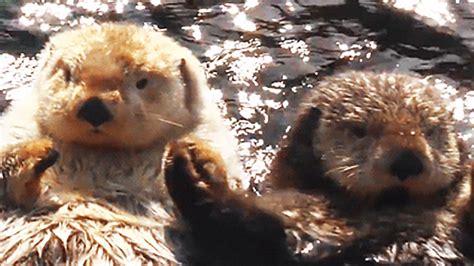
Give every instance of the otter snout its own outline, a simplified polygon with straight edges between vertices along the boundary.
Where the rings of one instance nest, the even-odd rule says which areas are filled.
[[[394,156],[392,161],[389,166],[389,171],[391,175],[397,177],[401,181],[403,181],[410,177],[415,177],[421,174],[425,171],[423,162],[419,155],[414,152],[410,150],[404,150],[399,152]]]
[[[79,110],[77,114],[78,117],[92,125],[92,126],[97,127],[111,120],[112,120],[113,116],[101,99],[97,97],[91,97],[83,103]]]

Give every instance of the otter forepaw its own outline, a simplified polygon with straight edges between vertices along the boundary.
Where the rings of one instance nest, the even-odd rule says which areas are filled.
[[[53,143],[47,139],[40,139],[18,144],[11,147],[0,154],[0,172],[3,185],[2,191],[4,200],[7,204],[28,208],[33,206],[41,192],[41,179],[49,168],[56,162],[59,157],[59,153],[53,149]]]
[[[169,144],[165,167],[165,179],[168,190],[171,196],[179,208],[189,204],[199,204],[199,202],[212,200],[220,196],[228,190],[227,180],[225,167],[222,158],[206,144],[200,140],[188,137],[184,139],[173,142]]]

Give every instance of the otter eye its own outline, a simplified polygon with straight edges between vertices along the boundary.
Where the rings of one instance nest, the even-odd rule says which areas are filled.
[[[432,127],[430,128],[426,131],[425,136],[429,137],[433,136],[436,132],[437,128],[436,127]]]
[[[367,128],[365,126],[361,125],[351,125],[350,128],[351,133],[357,137],[358,138],[362,138],[366,136],[367,134]]]
[[[145,78],[143,78],[136,82],[136,88],[141,90],[145,88],[147,86],[148,80]]]
[[[69,68],[63,68],[63,73],[65,82],[68,83],[71,81],[71,72]]]

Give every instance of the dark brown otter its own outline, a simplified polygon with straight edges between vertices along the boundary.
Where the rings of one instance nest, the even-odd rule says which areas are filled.
[[[318,85],[306,106],[302,110],[286,141],[278,153],[268,177],[269,189],[260,197],[235,193],[227,188],[225,171],[218,156],[203,143],[190,140],[172,143],[165,172],[168,189],[182,216],[188,222],[192,234],[201,251],[212,251],[199,258],[206,264],[325,264],[344,263],[353,264],[376,263],[413,263],[417,264],[462,263],[466,260],[460,248],[463,213],[469,204],[470,180],[467,152],[462,142],[457,140],[451,116],[438,92],[421,78],[400,74],[351,72],[326,79]]]

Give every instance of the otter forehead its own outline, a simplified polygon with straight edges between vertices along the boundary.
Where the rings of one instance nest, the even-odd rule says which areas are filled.
[[[105,24],[89,26],[82,28],[64,32],[53,36],[49,42],[50,48],[53,51],[52,56],[58,58],[58,64],[75,67],[71,71],[76,75],[80,75],[83,73],[101,73],[101,77],[109,72],[113,76],[121,75],[126,71],[132,71],[136,69],[143,71],[155,72],[166,77],[172,76],[176,69],[171,66],[175,66],[177,61],[185,55],[190,54],[187,50],[179,46],[175,41],[159,32],[129,24],[109,24]]]
[[[433,125],[450,124],[452,120],[444,102],[439,93],[434,87],[430,86],[423,80],[405,75],[378,73],[367,73],[363,75],[357,72],[350,72],[344,75],[328,78],[319,85],[313,104],[319,107],[323,114],[323,119],[334,121],[349,121],[372,122],[377,123],[387,121],[398,121],[406,123],[429,123]]]

